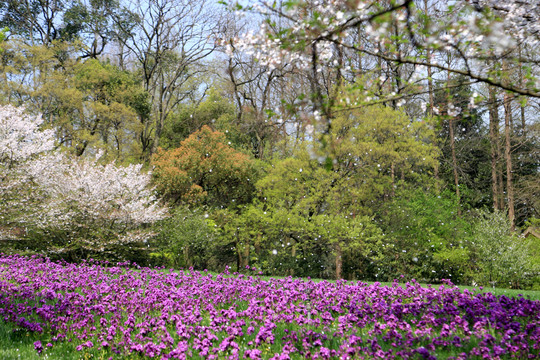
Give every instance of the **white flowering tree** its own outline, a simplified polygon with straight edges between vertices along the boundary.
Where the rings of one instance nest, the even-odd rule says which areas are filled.
[[[52,150],[54,146],[54,134],[52,130],[39,130],[44,120],[39,116],[35,116],[26,114],[23,108],[17,108],[8,104],[7,106],[0,106],[0,163],[4,166],[11,166],[16,163],[25,161],[41,153]]]
[[[41,118],[25,115],[24,111],[9,106],[0,108],[0,150],[2,190],[2,210],[19,209],[8,219],[2,219],[5,225],[24,226],[47,241],[49,250],[67,254],[75,259],[97,252],[118,251],[118,247],[144,243],[153,233],[149,230],[144,230],[145,226],[166,217],[166,211],[154,196],[154,190],[149,187],[151,175],[141,171],[142,165],[118,166],[113,163],[99,164],[100,153],[93,158],[78,158],[53,150],[54,140],[52,131],[40,131]]]
[[[142,165],[132,165],[125,167],[117,166],[113,163],[99,164],[99,154],[92,158],[76,158],[57,152],[42,157],[28,164],[26,170],[39,188],[42,199],[34,214],[23,218],[24,222],[30,224],[56,239],[60,240],[58,251],[76,250],[81,251],[106,251],[112,245],[122,245],[145,242],[152,232],[140,230],[141,225],[150,224],[165,217],[166,213],[155,197],[153,189],[148,186],[151,178],[150,174],[141,172]]]
[[[28,207],[32,201],[30,197],[34,190],[30,177],[23,170],[23,165],[45,152],[53,150],[54,144],[54,133],[50,130],[39,130],[44,120],[40,117],[24,113],[24,109],[8,105],[0,107],[0,238],[11,238],[22,231],[17,230],[16,221],[17,216],[24,212],[24,208]]]

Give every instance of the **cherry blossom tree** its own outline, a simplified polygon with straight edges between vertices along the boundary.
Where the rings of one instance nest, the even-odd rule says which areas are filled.
[[[54,145],[54,132],[51,130],[45,130],[41,131],[40,127],[43,123],[41,116],[35,116],[25,113],[24,108],[17,108],[8,104],[7,106],[0,106],[0,164],[6,165],[27,160],[36,155],[53,149]]]
[[[22,165],[47,151],[51,151],[54,146],[54,134],[52,130],[39,130],[44,120],[39,116],[35,116],[25,113],[25,109],[8,106],[0,106],[0,237],[12,238],[14,219],[31,202],[28,198],[32,192],[31,179],[23,170]]]
[[[348,104],[351,108],[380,103],[391,107],[422,108],[412,119],[418,119],[426,115],[444,117],[449,122],[456,193],[460,198],[460,186],[453,130],[458,117],[471,111],[480,103],[504,103],[505,119],[505,134],[506,202],[509,218],[514,221],[514,189],[512,153],[516,151],[512,144],[512,103],[521,102],[521,122],[525,125],[525,104],[538,103],[540,99],[540,63],[538,50],[540,42],[540,5],[534,0],[460,0],[456,1],[400,0],[330,0],[262,1],[245,7],[239,2],[230,5],[241,13],[264,18],[265,22],[257,31],[249,31],[227,40],[230,53],[243,51],[256,57],[260,63],[271,69],[304,71],[310,78],[310,93],[287,105],[310,109],[321,148],[327,148],[323,135],[331,133],[340,109],[335,108],[340,93],[325,86],[325,74],[331,71],[337,72],[334,89],[344,88],[362,94],[358,101]],[[479,95],[474,91],[467,106],[456,105],[451,96],[451,78],[464,79],[454,87],[470,86],[479,91],[484,88],[496,89],[500,99]],[[434,105],[435,92],[448,95],[440,108]],[[327,162],[333,160],[328,148]],[[437,88],[435,83],[446,84]]]
[[[143,243],[154,234],[150,231],[141,230],[141,226],[163,219],[166,215],[166,210],[154,195],[154,189],[149,187],[151,174],[141,172],[142,165],[117,166],[115,163],[99,164],[100,152],[93,158],[75,158],[59,152],[54,152],[28,164],[26,169],[40,190],[41,202],[34,211],[20,220],[38,229],[44,234],[51,236],[58,251],[79,253],[111,251],[111,246],[124,245],[132,243]]]
[[[115,252],[114,247],[143,243],[154,234],[145,226],[166,217],[166,208],[162,207],[150,186],[151,174],[142,172],[142,165],[118,166],[114,163],[102,164],[98,161],[103,153],[98,153],[92,158],[86,157],[78,158],[53,149],[54,139],[52,131],[38,129],[42,122],[41,116],[26,115],[23,109],[6,106],[0,108],[0,175],[2,200],[0,206],[3,216],[0,220],[0,226],[26,226],[34,235],[47,240],[49,251],[68,253],[71,258],[77,259],[93,252]]]

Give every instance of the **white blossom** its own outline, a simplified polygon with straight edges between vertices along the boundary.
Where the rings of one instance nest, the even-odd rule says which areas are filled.
[[[23,108],[17,108],[8,104],[7,106],[0,106],[0,163],[5,163],[23,161],[33,156],[53,149],[54,145],[54,132],[51,130],[40,130],[43,120],[41,116],[34,116],[27,114]]]
[[[351,1],[343,0],[330,0],[317,2],[299,1],[277,10],[269,1],[262,1],[254,10],[268,19],[279,17],[287,21],[287,31],[276,33],[275,28],[264,23],[257,32],[249,31],[232,40],[237,51],[253,54],[263,66],[267,66],[271,69],[283,64],[293,68],[310,71],[315,68],[320,74],[324,66],[335,67],[336,51],[340,46],[345,51],[350,51],[351,45],[356,46],[355,39],[351,39],[352,30],[361,28],[368,43],[388,42],[394,33],[407,34],[411,31],[416,32],[414,39],[416,48],[430,50],[430,59],[414,58],[416,65],[447,67],[443,60],[450,52],[459,60],[449,67],[458,73],[462,73],[464,60],[468,63],[471,78],[490,79],[489,66],[485,66],[485,57],[510,53],[519,43],[525,43],[532,49],[540,45],[540,7],[537,0],[480,0],[451,2],[452,8],[440,5],[437,14],[430,16],[426,28],[411,26],[423,10],[403,1],[391,2],[394,9],[409,5],[409,11],[391,10],[390,5],[370,0]],[[361,46],[353,50],[370,55],[407,61],[399,48],[386,48],[381,56],[379,47],[368,49]],[[419,73],[408,80],[415,84],[428,75],[424,73]],[[524,85],[528,91],[539,92],[532,86],[533,80]],[[385,12],[386,20],[376,15]],[[312,64],[314,58],[318,63]],[[431,34],[424,37],[424,33]]]
[[[85,246],[100,250],[107,243],[115,242],[138,241],[144,236],[150,236],[149,232],[140,230],[140,225],[152,223],[166,217],[166,208],[162,207],[154,194],[154,189],[150,187],[151,174],[142,172],[142,165],[118,166],[114,163],[104,164],[98,162],[103,153],[98,151],[94,158],[79,158],[54,150],[54,133],[49,130],[40,131],[39,127],[43,121],[41,117],[26,115],[23,109],[4,105],[0,110],[0,179],[1,183],[0,223],[18,224],[48,231],[64,231]],[[78,238],[82,232],[87,235]]]
[[[165,217],[165,209],[159,206],[153,190],[149,186],[151,174],[141,172],[142,165],[130,165],[126,167],[117,166],[113,163],[103,164],[98,164],[99,154],[93,159],[79,159],[58,152],[54,152],[28,164],[27,171],[32,177],[44,195],[44,200],[40,208],[42,215],[39,226],[49,226],[53,225],[62,228],[70,228],[73,224],[73,220],[83,218],[90,222],[102,221],[115,222],[133,227],[140,224],[152,223]]]

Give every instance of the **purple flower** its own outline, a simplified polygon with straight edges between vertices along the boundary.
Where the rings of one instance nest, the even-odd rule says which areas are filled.
[[[42,352],[44,348],[43,347],[41,341],[37,340],[39,341],[34,342],[34,347],[37,352],[40,353]]]
[[[261,357],[262,351],[258,349],[249,349],[244,352],[244,358],[251,359],[261,359]]]
[[[319,358],[356,358],[361,354],[367,358],[417,358],[432,359],[443,349],[460,348],[457,359],[476,357],[487,358],[511,355],[515,357],[540,356],[540,333],[538,319],[540,303],[522,298],[510,298],[459,290],[447,282],[444,286],[423,288],[415,280],[400,286],[396,281],[391,287],[346,281],[317,283],[290,278],[264,280],[258,277],[220,274],[212,277],[206,272],[174,272],[140,268],[135,271],[125,265],[104,267],[99,262],[89,261],[78,265],[54,262],[38,257],[0,256],[0,309],[2,317],[29,331],[53,329],[52,341],[45,346],[51,347],[55,342],[76,339],[78,351],[100,344],[105,351],[125,355],[136,352],[141,356],[175,359],[199,356],[206,358],[285,359],[290,357]],[[37,340],[33,345],[40,354],[44,346]],[[277,353],[268,354],[269,344]]]

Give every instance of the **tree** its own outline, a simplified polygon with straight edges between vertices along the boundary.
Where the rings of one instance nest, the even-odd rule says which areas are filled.
[[[518,223],[521,225],[521,221],[536,218],[540,218],[540,183],[538,180],[538,169],[540,165],[540,123],[536,122],[526,126],[525,134],[521,137],[519,147],[517,147],[516,155],[516,218],[522,220]]]
[[[249,139],[251,152],[258,159],[269,158],[273,147],[279,139],[284,139],[287,132],[287,127],[291,127],[295,122],[298,127],[299,121],[283,106],[282,99],[290,97],[295,98],[305,90],[306,78],[287,67],[287,63],[271,68],[263,62],[258,62],[254,55],[237,50],[231,39],[239,35],[243,29],[256,27],[260,25],[257,19],[243,19],[236,16],[230,15],[223,27],[223,34],[219,34],[218,40],[222,46],[221,49],[225,55],[222,61],[226,68],[217,74],[222,78],[223,87],[228,90],[230,100],[236,107],[236,115],[235,124]]]
[[[135,74],[120,69],[112,64],[94,59],[90,59],[82,63],[77,64],[74,69],[74,86],[80,97],[79,107],[73,111],[69,119],[59,131],[63,131],[64,135],[63,141],[64,145],[71,147],[77,156],[83,155],[88,147],[101,148],[107,150],[109,158],[120,160],[131,159],[140,159],[143,151],[137,143],[137,139],[143,131],[143,124],[138,120],[148,114],[151,106],[148,101],[148,95],[140,86]]]
[[[255,53],[260,61],[268,65],[271,70],[286,63],[288,67],[310,72],[313,79],[317,79],[328,67],[340,67],[340,53],[348,52],[374,61],[379,64],[387,63],[394,83],[399,88],[408,90],[399,93],[394,90],[384,91],[388,77],[381,73],[382,66],[376,66],[373,70],[381,76],[369,76],[372,86],[362,87],[363,97],[360,101],[364,103],[389,103],[402,104],[424,93],[425,83],[430,87],[434,69],[456,75],[462,75],[474,83],[484,83],[513,93],[531,98],[540,98],[537,82],[537,53],[528,53],[513,51],[520,46],[533,49],[539,40],[536,25],[540,16],[539,10],[532,2],[510,1],[501,6],[496,1],[456,2],[442,2],[435,17],[418,8],[412,0],[382,2],[365,0],[353,2],[346,1],[324,2],[298,1],[286,3],[278,7],[276,3],[262,1],[256,6],[245,7],[235,2],[236,7],[266,18],[266,23],[256,32],[247,32],[237,37],[234,42],[236,50]],[[323,133],[330,129],[334,117],[332,104],[336,98],[325,94],[320,82],[314,80],[309,103],[312,110],[312,116],[319,122]],[[507,81],[498,68],[487,66],[488,60],[501,59],[518,62],[529,69],[526,80]],[[343,74],[361,75],[350,67],[343,66]],[[360,28],[364,30],[365,35],[360,42],[354,35]],[[286,25],[276,30],[276,19],[283,19]],[[403,65],[412,66],[414,72],[403,72]],[[449,58],[455,59],[450,64],[443,61]]]
[[[48,47],[58,42],[72,42],[77,41],[84,45],[79,48],[78,57],[83,58],[96,58],[103,53],[112,38],[113,33],[112,14],[120,12],[119,3],[115,0],[78,0],[74,1],[58,0],[6,0],[0,6],[0,26],[5,25],[9,30],[10,37],[23,41],[27,45]]]
[[[126,50],[126,54],[121,54],[122,57],[133,57],[140,68],[143,88],[149,95],[149,102],[152,106],[151,118],[144,119],[144,131],[141,137],[142,150],[147,157],[156,152],[166,119],[178,105],[199,95],[200,83],[196,77],[205,72],[203,60],[214,51],[215,47],[212,36],[217,24],[217,17],[207,0],[190,1],[146,0],[144,1],[133,1],[126,4],[123,9],[114,19],[117,33],[116,38]]]
[[[434,135],[425,123],[409,121],[405,114],[387,107],[373,107],[350,109],[344,106],[342,110],[336,104],[336,115],[330,132],[321,138],[331,155],[328,159],[315,142],[306,141],[294,157],[274,161],[266,176],[257,182],[261,209],[268,213],[263,220],[273,225],[262,225],[260,231],[270,244],[287,244],[292,254],[295,247],[306,257],[306,253],[317,253],[318,258],[332,259],[333,265],[327,262],[318,266],[333,267],[332,274],[337,277],[359,274],[369,276],[367,256],[377,257],[380,249],[376,245],[381,239],[372,218],[376,209],[394,196],[396,189],[433,185],[429,178],[436,163],[436,150],[432,142]],[[354,103],[354,96],[348,100]],[[347,101],[344,95],[343,104]]]
[[[123,70],[108,62],[95,59],[77,60],[73,54],[78,53],[79,46],[65,42],[56,42],[48,46],[28,46],[16,40],[6,42],[6,51],[0,54],[2,75],[4,79],[1,88],[6,99],[13,103],[24,104],[33,111],[42,113],[48,124],[54,128],[58,143],[78,156],[82,156],[88,148],[101,148],[107,151],[106,157],[123,161],[139,160],[142,150],[137,141],[144,129],[140,119],[146,117],[150,111],[147,93],[142,89],[135,73]]]
[[[39,205],[22,215],[19,221],[34,229],[34,236],[40,236],[49,241],[48,250],[74,260],[82,259],[88,256],[122,258],[122,253],[132,246],[140,246],[155,234],[149,229],[144,229],[143,225],[151,224],[166,217],[166,209],[160,205],[153,189],[149,187],[151,174],[141,173],[142,165],[117,166],[113,163],[102,165],[98,163],[100,153],[93,159],[75,157],[56,152],[29,163],[26,170],[36,185],[39,199]]]
[[[237,227],[236,233],[248,247],[254,241],[258,242],[256,257],[261,267],[286,274],[278,265],[282,263],[285,269],[290,269],[295,275],[332,277],[339,278],[360,275],[367,276],[366,261],[368,256],[377,257],[381,234],[366,210],[356,200],[365,188],[355,189],[358,179],[339,171],[328,171],[315,160],[304,150],[292,158],[274,161],[266,176],[257,182],[260,201],[242,215],[249,214],[250,227]]]
[[[41,130],[40,127],[44,121],[40,115],[36,116],[31,115],[25,112],[24,108],[17,108],[10,105],[5,106],[0,106],[0,162],[5,166],[12,166],[16,163],[23,162],[39,154],[53,149],[54,145],[54,134],[53,130]]]
[[[78,0],[73,2],[69,8],[67,8],[63,15],[63,26],[61,30],[62,40],[69,41],[77,40],[81,41],[86,45],[82,48],[81,58],[92,58],[97,59],[99,55],[103,54],[107,46],[114,38],[114,24],[112,15],[120,11],[119,2],[115,0]]]
[[[513,229],[512,223],[504,212],[498,211],[491,213],[482,211],[474,225],[473,240],[474,247],[478,254],[478,259],[481,266],[481,270],[476,276],[477,281],[493,285],[498,284],[507,284],[513,287],[521,287],[520,282],[533,275],[538,275],[538,264],[533,265],[533,255],[530,250],[531,244],[530,240],[517,238]]]
[[[166,259],[169,265],[176,268],[183,267],[187,268],[192,267],[202,270],[208,269],[213,265],[210,260],[213,250],[218,242],[217,231],[212,220],[206,212],[202,209],[190,209],[186,207],[178,207],[172,211],[172,216],[159,223],[160,232],[156,239],[158,251],[157,253]],[[222,267],[212,267],[214,270],[219,271],[223,269]]]
[[[207,93],[206,97],[200,102],[193,104],[188,104],[181,106],[166,120],[160,142],[160,146],[165,149],[171,149],[180,146],[180,143],[193,133],[199,130],[205,125],[213,128],[225,134],[232,146],[238,149],[248,149],[249,144],[247,137],[235,123],[236,113],[234,105],[232,104],[215,89],[211,88]]]
[[[36,42],[47,46],[55,40],[60,39],[60,29],[61,19],[64,11],[67,6],[67,1],[63,0],[5,0],[0,6],[0,26],[7,26],[13,32],[28,40],[32,45]]]
[[[426,282],[436,282],[442,279],[450,279],[455,282],[466,283],[474,274],[474,266],[471,260],[470,234],[472,229],[471,220],[464,215],[458,216],[458,200],[456,194],[446,189],[439,192],[434,189],[419,188],[421,189],[403,189],[397,192],[395,197],[390,201],[382,205],[378,211],[377,218],[382,229],[386,235],[382,258],[375,262],[379,279],[388,281],[400,275]]]
[[[3,215],[2,224],[25,226],[33,237],[39,237],[45,242],[47,251],[59,253],[74,260],[83,258],[90,254],[108,254],[116,257],[123,247],[144,242],[152,235],[151,231],[140,227],[166,217],[166,209],[161,206],[149,184],[152,175],[141,173],[142,165],[117,166],[113,163],[102,165],[98,163],[99,153],[95,159],[73,157],[52,149],[54,138],[51,130],[37,131],[42,121],[41,117],[25,115],[22,110],[8,106],[0,109],[0,174],[3,185],[1,206]]]
[[[17,225],[17,217],[24,213],[25,209],[33,204],[32,199],[34,188],[27,173],[23,170],[26,163],[33,161],[40,155],[53,149],[55,145],[54,134],[52,130],[42,130],[43,118],[26,113],[24,109],[9,105],[0,107],[0,214],[0,234],[4,228],[8,229]]]
[[[192,134],[180,144],[179,148],[168,150],[160,150],[153,156],[152,163],[154,167],[154,180],[159,191],[173,204],[203,204],[220,207],[236,206],[247,203],[251,200],[256,178],[256,170],[255,163],[247,155],[232,148],[223,133],[216,131],[207,126],[203,126],[200,130]]]
[[[457,211],[461,214],[461,207],[463,202],[472,201],[472,199],[462,199],[465,195],[462,190],[463,186],[473,187],[482,169],[482,163],[486,161],[482,141],[484,135],[481,114],[475,102],[479,97],[465,77],[461,76],[452,77],[448,71],[445,81],[435,82],[436,87],[433,99],[433,109],[436,113],[435,118],[437,124],[436,128],[438,137],[437,142],[441,152],[440,176],[449,184],[453,183],[453,188],[458,200]],[[479,206],[484,206],[483,202]]]

